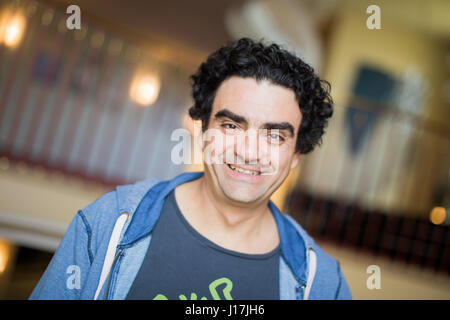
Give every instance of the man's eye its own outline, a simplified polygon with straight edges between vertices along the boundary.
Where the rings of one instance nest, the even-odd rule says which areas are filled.
[[[233,130],[237,128],[238,127],[234,124],[230,123],[227,123],[220,125],[226,129],[233,129]]]
[[[284,138],[283,137],[276,133],[270,133],[269,136],[270,140],[274,142],[280,142],[284,141]]]
[[[269,137],[273,140],[278,140],[280,137],[278,134],[272,133],[268,135],[270,136]]]

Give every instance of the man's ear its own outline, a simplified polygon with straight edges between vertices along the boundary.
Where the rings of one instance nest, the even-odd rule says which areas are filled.
[[[291,169],[294,169],[298,164],[301,156],[300,152],[295,152],[291,163]]]

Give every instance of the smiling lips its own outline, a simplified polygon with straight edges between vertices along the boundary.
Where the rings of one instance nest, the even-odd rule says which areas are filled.
[[[227,165],[231,170],[244,174],[252,176],[256,176],[261,174],[261,171],[252,169],[244,168],[231,164],[227,164]]]

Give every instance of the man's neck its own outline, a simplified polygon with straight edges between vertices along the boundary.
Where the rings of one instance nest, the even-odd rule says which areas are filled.
[[[275,221],[268,206],[268,200],[248,205],[235,203],[227,199],[223,196],[215,194],[213,190],[204,177],[198,179],[179,186],[175,190],[177,201],[181,211],[190,224],[200,233],[217,244],[231,250],[249,253],[263,253],[268,252],[275,248],[279,243],[278,234]]]

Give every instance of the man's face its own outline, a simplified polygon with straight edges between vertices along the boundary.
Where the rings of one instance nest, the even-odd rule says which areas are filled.
[[[249,204],[269,199],[272,193],[277,189],[287,176],[291,168],[297,165],[299,158],[299,154],[295,152],[296,139],[302,116],[293,91],[265,80],[258,83],[254,78],[243,78],[235,76],[224,81],[218,89],[215,96],[208,127],[204,135],[205,167],[205,177],[213,188],[215,193],[236,203]]]

